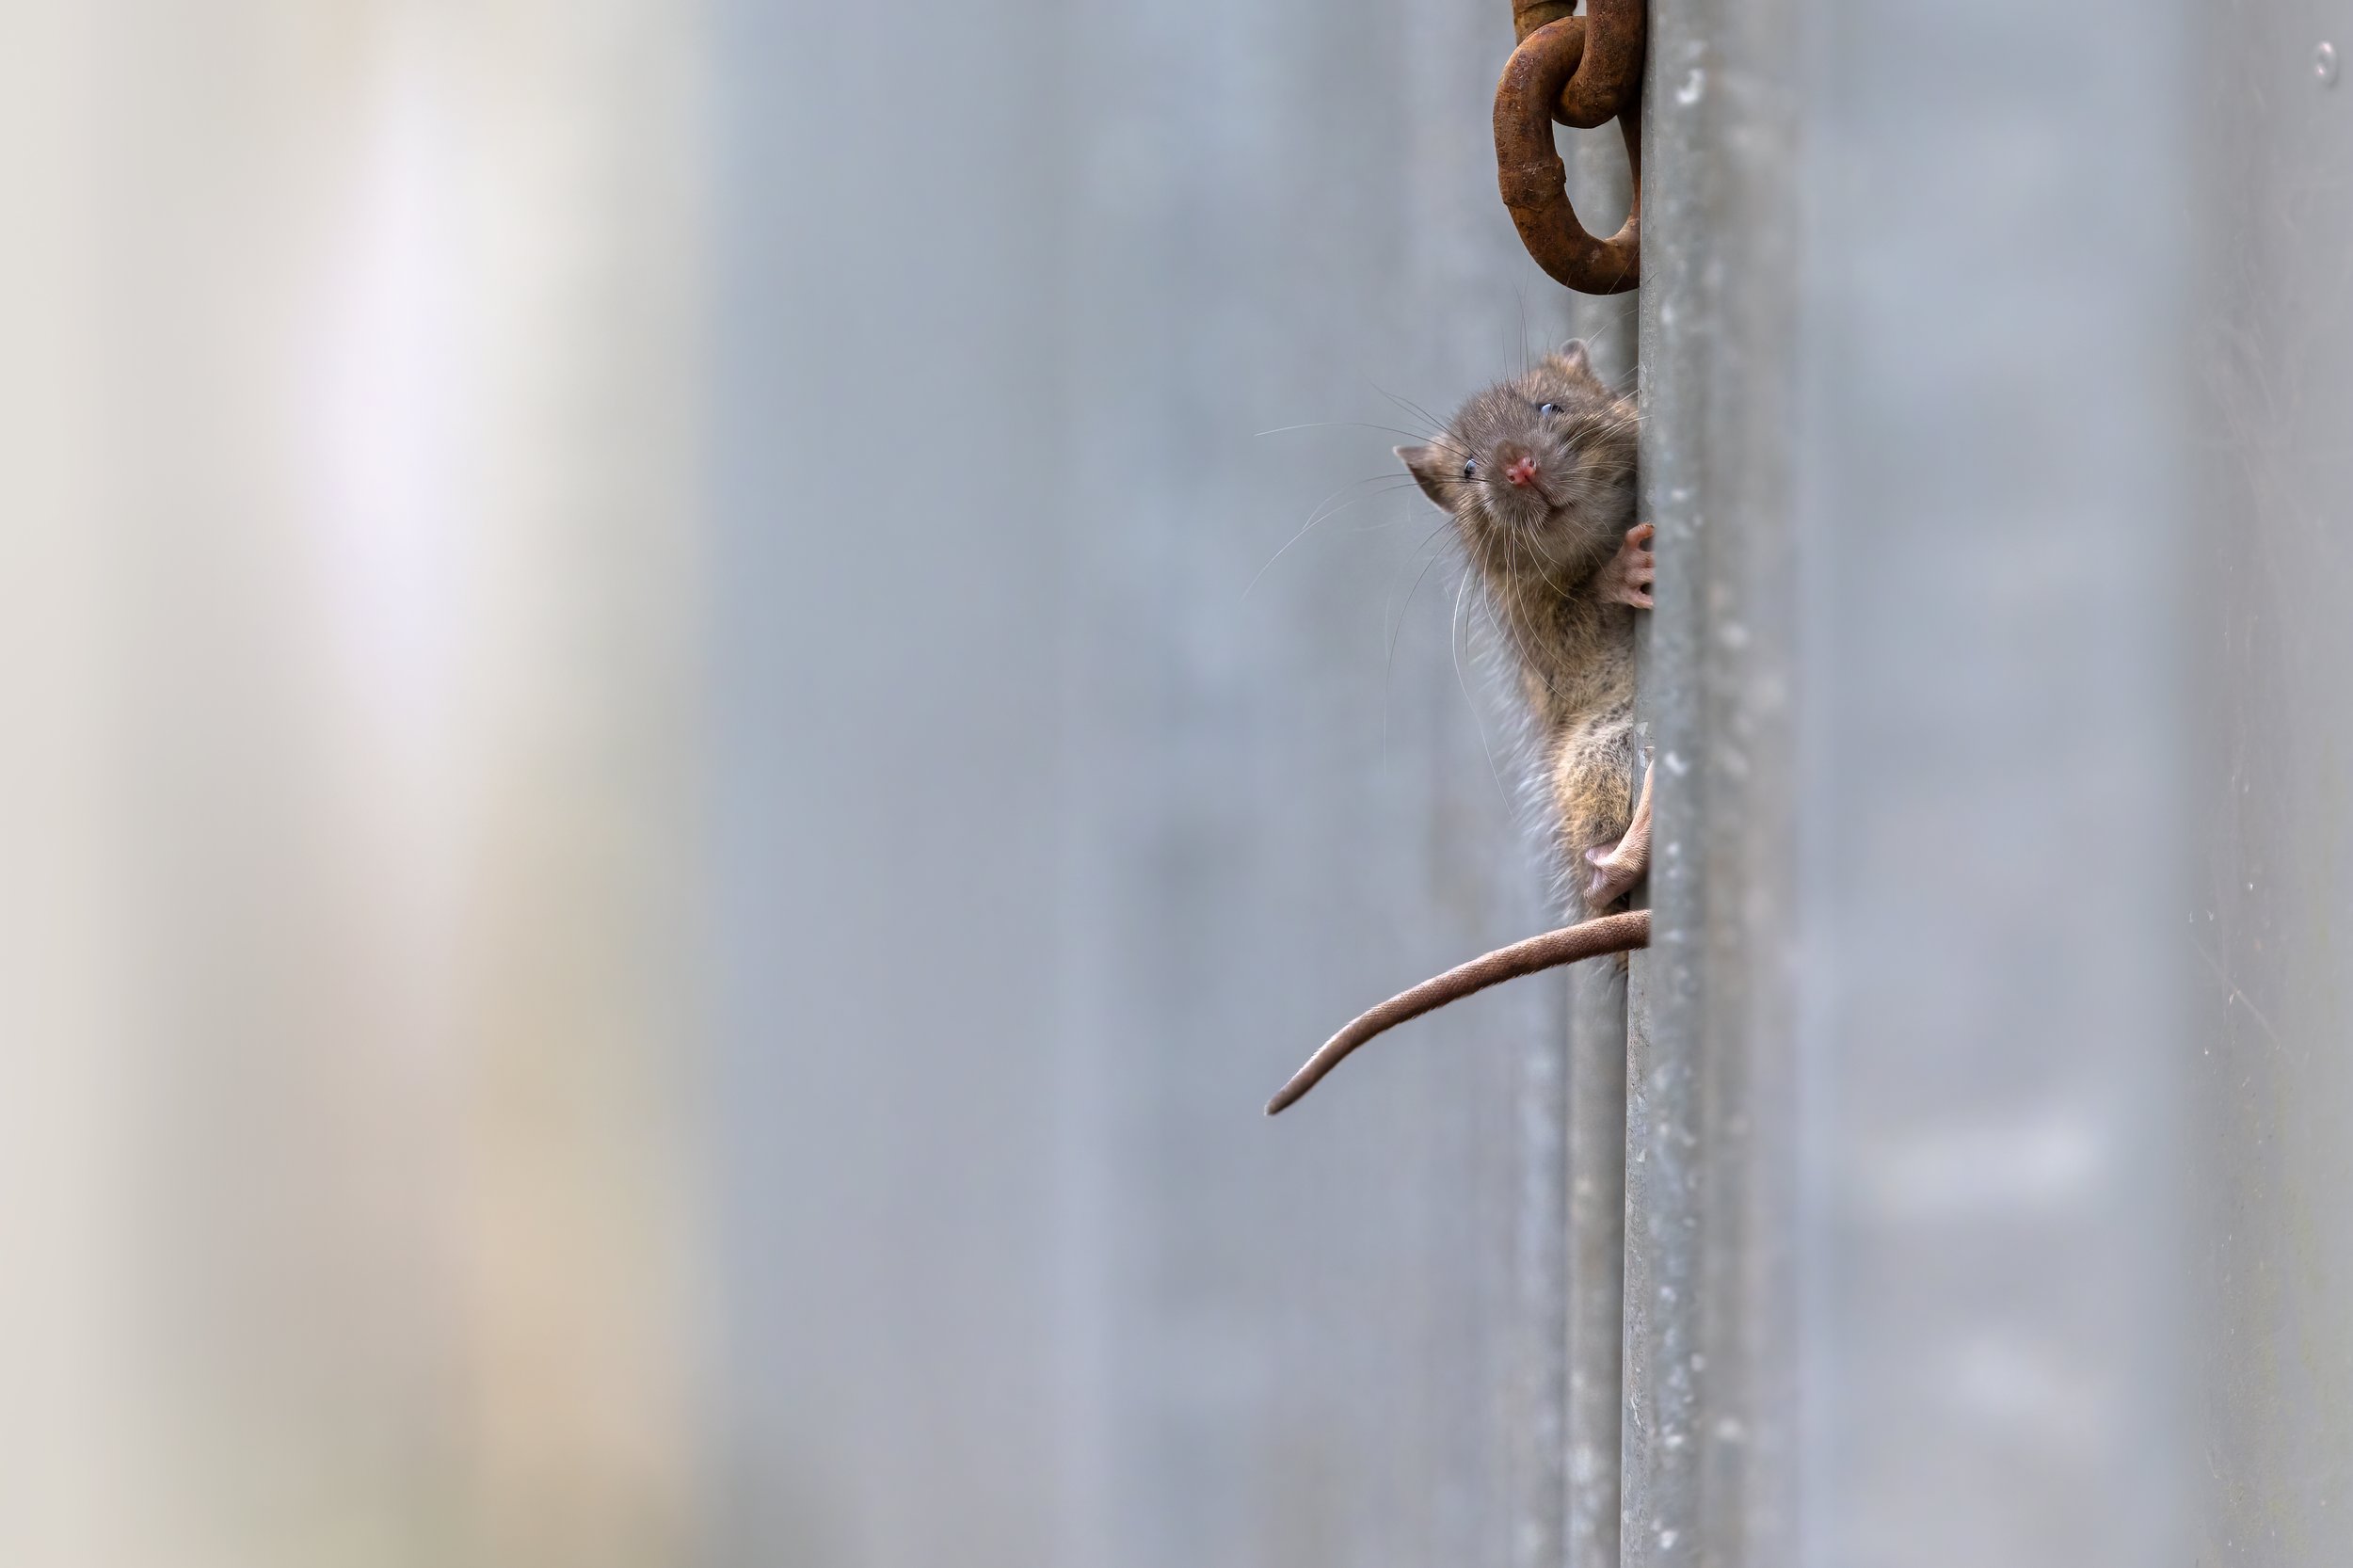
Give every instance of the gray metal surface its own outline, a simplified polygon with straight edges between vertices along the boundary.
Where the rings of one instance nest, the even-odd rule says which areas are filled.
[[[2189,511],[2184,322],[2190,309],[2177,148],[2190,68],[2186,8],[2103,1],[2057,11],[2027,0],[1962,8],[1913,3],[1831,8],[1817,21],[1801,91],[1805,185],[1793,503],[1806,763],[1796,777],[1799,1089],[1811,1124],[1800,1171],[1805,1219],[1808,1559],[1832,1563],[2144,1564],[2180,1556],[2184,1349],[2175,1331],[2182,967],[2163,955],[2183,891],[2187,818],[2180,784],[2183,552]],[[1780,929],[1754,884],[1713,892],[1759,941]]]
[[[2199,1223],[2189,1270],[2201,1356],[2198,1561],[2220,1565],[2342,1563],[2353,1533],[2353,1227],[2344,1197],[2353,1184],[2345,1128],[2353,1116],[2345,993],[2353,939],[2345,827],[2353,717],[2346,676],[2353,668],[2353,551],[2346,526],[2353,484],[2353,303],[2345,264],[2353,249],[2353,99],[2314,72],[2317,45],[2353,46],[2353,9],[2295,0],[2207,7],[2199,40],[2200,203],[2206,261],[2190,330],[2203,467],[2193,591],[2185,606],[2202,687],[2190,773],[2201,832],[2197,880],[2163,951],[2196,999],[2190,1085],[2192,1169],[2184,1189]]]
[[[1558,1563],[1562,1547],[1565,1251],[1563,983],[1515,985],[1386,1040],[1276,1124],[1257,1108],[1311,1047],[1355,1010],[1451,962],[1548,923],[1537,856],[1505,799],[1513,771],[1473,627],[1443,563],[1412,592],[1437,514],[1387,486],[1396,434],[1320,421],[1421,427],[1385,392],[1439,409],[1565,331],[1560,292],[1524,261],[1496,195],[1484,105],[1511,38],[1504,6],[1284,6],[861,8],[737,0],[721,8],[719,644],[719,1097],[727,1117],[726,1560],[834,1566]],[[1367,494],[1284,550],[1320,504]]]
[[[2169,1312],[2179,1236],[2165,1160],[2179,1146],[2177,966],[2163,957],[2187,834],[2179,789],[2180,554],[2186,518],[2180,200],[2169,161],[2183,77],[2184,10],[2121,6],[1655,6],[1645,238],[1646,490],[1662,533],[1649,707],[1661,760],[1655,948],[1638,963],[1629,1151],[1669,1162],[1630,1186],[1626,1560],[1814,1564],[2147,1564],[2178,1553],[2183,1351]]]

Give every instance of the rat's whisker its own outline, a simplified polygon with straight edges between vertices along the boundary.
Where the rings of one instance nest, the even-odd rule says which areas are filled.
[[[1401,408],[1428,423],[1433,429],[1444,431],[1450,429],[1449,425],[1418,404],[1392,392],[1375,384],[1375,391]]]
[[[1443,432],[1434,433],[1406,429],[1373,423],[1354,421],[1320,421],[1279,426],[1253,433],[1254,439],[1311,429],[1353,428],[1371,430],[1404,437],[1410,440],[1438,446],[1445,450],[1458,450]]]
[[[1534,671],[1541,668],[1530,655],[1516,625],[1507,621],[1496,609],[1492,601],[1488,600],[1489,618],[1510,644],[1525,667]],[[1519,540],[1516,530],[1506,532],[1505,538],[1510,568],[1513,575],[1517,575]]]
[[[1316,520],[1315,527],[1328,523],[1339,515],[1363,504],[1418,489],[1417,485],[1409,478],[1379,489],[1368,491],[1346,501],[1332,508]],[[1385,522],[1374,522],[1344,532],[1360,535],[1369,534],[1393,525],[1401,519],[1392,519]]]
[[[1388,637],[1384,669],[1383,753],[1386,759],[1390,734],[1390,710],[1395,655],[1414,597],[1433,568],[1447,557],[1448,552],[1443,548],[1430,554],[1417,573],[1402,602],[1397,606],[1396,619]],[[1452,520],[1449,519],[1424,537],[1408,560],[1419,555],[1439,536],[1452,531]],[[1388,618],[1385,607],[1384,618]]]
[[[1465,597],[1471,585],[1473,574],[1466,571],[1457,596],[1454,613],[1449,624],[1449,650],[1460,689],[1470,712],[1500,799],[1508,811],[1512,805],[1510,792],[1504,784],[1492,748],[1488,744],[1485,725],[1476,698],[1472,696],[1457,645],[1454,624],[1464,622],[1463,612]],[[1463,640],[1467,641],[1468,632],[1465,624]]]
[[[1284,554],[1318,525],[1364,500],[1374,499],[1414,486],[1416,481],[1385,472],[1354,481],[1326,496],[1312,508],[1307,520],[1258,568],[1241,597],[1245,602],[1257,584]],[[1356,497],[1326,512],[1326,507],[1348,490],[1363,485],[1376,484],[1390,481],[1385,488]]]
[[[1545,547],[1540,534],[1529,536],[1529,541],[1535,557],[1545,565],[1540,574],[1546,585],[1565,598],[1571,592],[1554,576],[1551,568],[1566,566]]]
[[[1405,618],[1415,605],[1415,593],[1421,593],[1421,580],[1429,576],[1432,568],[1449,556],[1444,545],[1439,547],[1415,574],[1415,585],[1405,590],[1405,602],[1398,606],[1398,622],[1388,630],[1388,653],[1382,661],[1382,765],[1388,766],[1388,710],[1398,671],[1398,639],[1405,635]],[[1421,536],[1421,544],[1415,545],[1415,555],[1407,555],[1407,564],[1429,548],[1435,537],[1454,531],[1454,518],[1449,518]],[[1448,629],[1448,648],[1454,646],[1454,631]],[[1388,607],[1383,605],[1382,619],[1388,620]],[[1396,598],[1396,588],[1391,588],[1391,598]]]
[[[1415,593],[1433,567],[1447,556],[1447,551],[1443,548],[1432,554],[1419,570],[1402,603],[1396,602],[1392,595],[1391,604],[1385,606],[1384,619],[1387,621],[1392,606],[1396,612],[1396,618],[1389,636],[1388,654],[1392,664],[1398,639]],[[1408,563],[1418,556],[1442,536],[1451,531],[1453,524],[1450,519],[1439,524],[1423,538],[1408,557]]]

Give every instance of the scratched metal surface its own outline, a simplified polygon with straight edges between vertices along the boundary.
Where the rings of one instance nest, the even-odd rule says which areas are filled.
[[[2345,290],[2353,224],[2353,96],[2315,72],[2317,45],[2353,49],[2353,8],[2295,0],[2213,7],[2200,40],[2205,308],[2193,325],[2206,470],[2190,619],[2202,705],[2192,776],[2202,837],[2198,878],[2168,948],[2196,1000],[2191,1080],[2196,1160],[2188,1186],[2200,1223],[2190,1261],[2201,1356],[2199,1562],[2220,1565],[2315,1565],[2344,1561],[2353,1536],[2353,1159],[2345,1131],[2353,1108],[2345,990],[2353,933],[2347,816],[2353,719],[2345,675],[2353,666],[2353,545],[2346,535],[2353,478],[2353,298]]]
[[[862,7],[734,0],[721,4],[716,620],[719,776],[713,1091],[724,1115],[722,1559],[803,1567],[1557,1563],[1562,1528],[1564,985],[1511,986],[1385,1041],[1278,1123],[1259,1116],[1263,1097],[1339,1020],[1407,982],[1546,920],[1540,878],[1489,760],[1505,738],[1449,648],[1454,582],[1443,564],[1413,591],[1435,513],[1382,485],[1395,435],[1321,421],[1417,425],[1385,391],[1439,409],[1562,329],[1561,296],[1523,259],[1495,192],[1485,104],[1511,36],[1506,7],[1305,5]],[[1320,504],[1376,493],[1283,550]]]

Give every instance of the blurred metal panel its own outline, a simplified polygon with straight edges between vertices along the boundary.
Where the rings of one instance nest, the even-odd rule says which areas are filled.
[[[1801,714],[1796,847],[1797,1061],[1808,1142],[1801,1161],[1807,1326],[1799,1395],[1810,1398],[1807,1560],[1829,1563],[2129,1565],[2179,1558],[2185,1361],[2176,1321],[2183,968],[2164,955],[2185,873],[2180,601],[2188,505],[2184,167],[2190,7],[2100,0],[2057,11],[2028,0],[1966,8],[1841,3],[1812,10],[1799,105],[1803,153],[1794,507]],[[1710,916],[1787,940],[1769,883],[1714,892]]]
[[[1639,962],[1628,1158],[1676,1160],[1630,1198],[1626,1560],[1816,1564],[2126,1564],[2165,1560],[2177,1546],[2183,1379],[2167,1154],[2177,1146],[2178,966],[2163,958],[2182,846],[2179,584],[2187,437],[2177,143],[2185,8],[1661,3],[1654,8],[1645,247],[1646,488],[1662,540],[1649,702],[1659,755],[1657,946]]]
[[[1413,592],[1443,522],[1413,491],[1388,489],[1390,430],[1254,431],[1354,419],[1409,431],[1561,330],[1559,292],[1522,260],[1495,192],[1482,105],[1510,40],[1503,8],[1219,5],[1098,8],[1077,28],[1085,151],[1076,173],[1086,255],[1074,294],[1070,937],[1075,1055],[1099,1140],[1100,1363],[1096,1417],[1106,1499],[1091,1563],[1555,1563],[1560,1550],[1563,1179],[1561,987],[1517,989],[1401,1036],[1277,1125],[1244,1128],[1234,1113],[1349,1012],[1451,957],[1545,923],[1536,855],[1513,827],[1511,735],[1486,681],[1487,629],[1446,560]],[[1346,507],[1268,565],[1320,504]]]
[[[723,1561],[828,1567],[949,1562],[1024,1568],[1053,1560],[1064,1494],[1055,1472],[1054,1104],[1057,663],[1064,444],[1054,422],[1061,220],[1051,7],[1020,3],[992,8],[723,4],[715,8],[719,152],[713,685],[721,791],[714,807],[716,1080],[723,1137]],[[912,109],[952,104],[952,125]]]
[[[1562,295],[1524,260],[1497,195],[1484,106],[1511,38],[1504,6],[916,6],[879,10],[737,0],[724,5],[718,704],[721,1088],[728,1112],[728,1559],[844,1566],[1558,1563],[1562,1531],[1566,1183],[1562,983],[1517,985],[1398,1035],[1275,1125],[1257,1114],[1266,1095],[1340,1018],[1434,968],[1547,924],[1539,850],[1516,826],[1511,742],[1474,600],[1458,594],[1435,512],[1403,488],[1390,446],[1564,329]]]
[[[2202,1356],[2200,1562],[2313,1566],[2345,1561],[2353,1532],[2353,1240],[2345,1194],[2353,1185],[2353,1079],[2345,1054],[2353,841],[2346,833],[2353,751],[2353,296],[2345,288],[2353,224],[2353,99],[2334,72],[2353,40],[2353,8],[2292,0],[2204,8],[2197,99],[2205,266],[2187,339],[2196,350],[2203,477],[2194,594],[2185,606],[2201,688],[2194,781],[2202,873],[2165,951],[2196,995],[2191,1197],[2199,1225],[2192,1263]]]
[[[0,1554],[14,1568],[270,1568],[343,1560],[636,1568],[695,1550],[693,1125],[680,1102],[698,734],[691,718],[700,282],[696,8],[657,0],[564,8],[368,0],[328,6],[33,0],[0,23],[0,176],[13,232],[0,278]]]

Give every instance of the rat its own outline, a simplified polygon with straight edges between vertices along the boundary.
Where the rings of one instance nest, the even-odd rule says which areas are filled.
[[[1635,521],[1639,416],[1633,401],[1613,392],[1593,371],[1584,344],[1572,341],[1522,376],[1475,393],[1432,442],[1395,450],[1425,495],[1449,517],[1503,637],[1516,658],[1537,766],[1549,798],[1566,902],[1583,921],[1492,952],[1415,987],[1357,1018],[1323,1046],[1266,1107],[1272,1115],[1292,1104],[1351,1050],[1386,1030],[1484,987],[1540,969],[1648,945],[1649,911],[1609,914],[1647,871],[1651,823],[1648,772],[1639,800],[1632,798],[1635,613],[1653,607],[1653,526]]]

